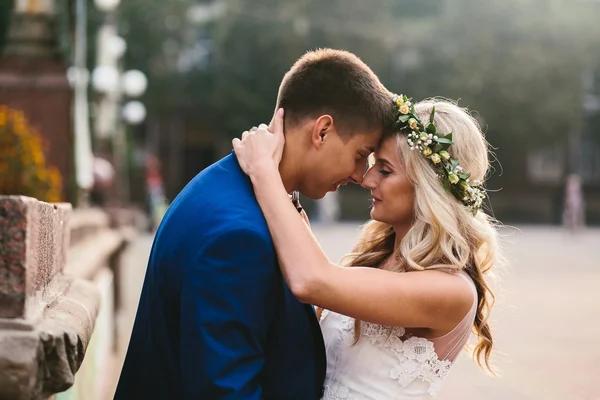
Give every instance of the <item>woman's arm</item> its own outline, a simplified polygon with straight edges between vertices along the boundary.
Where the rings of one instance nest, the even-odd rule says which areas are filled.
[[[340,267],[329,260],[312,233],[290,201],[277,171],[265,169],[251,177],[259,204],[264,214],[276,248],[282,272],[290,288],[300,301],[311,304],[362,320],[385,325],[439,329],[452,328],[468,311],[473,303],[472,290],[462,277],[438,271],[425,271],[400,273],[371,268],[355,267]]]
[[[362,320],[384,325],[438,329],[452,328],[469,310],[473,302],[472,290],[464,279],[459,276],[437,271],[426,271],[399,273],[370,268],[355,267],[349,268],[340,267],[330,261],[291,202],[283,184],[277,167],[282,154],[277,152],[283,148],[283,123],[276,116],[273,135],[265,127],[243,135],[243,141],[234,140],[234,148],[241,166],[250,177],[254,187],[257,200],[265,216],[277,253],[283,275],[293,293],[303,302],[311,304]]]

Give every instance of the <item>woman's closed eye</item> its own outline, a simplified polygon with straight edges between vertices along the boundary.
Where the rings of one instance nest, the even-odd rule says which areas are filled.
[[[380,169],[379,172],[382,176],[387,176],[391,174],[391,171],[388,171],[384,169]]]

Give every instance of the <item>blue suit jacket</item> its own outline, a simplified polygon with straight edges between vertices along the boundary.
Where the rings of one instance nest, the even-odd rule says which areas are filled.
[[[119,400],[144,399],[317,399],[321,397],[326,366],[323,339],[313,308],[298,301],[289,290],[279,270],[273,244],[265,220],[255,199],[250,181],[240,168],[235,155],[231,154],[198,174],[176,198],[167,212],[157,232],[151,253],[132,334],[115,397]]]

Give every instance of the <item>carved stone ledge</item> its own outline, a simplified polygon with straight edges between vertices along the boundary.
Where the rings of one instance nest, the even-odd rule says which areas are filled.
[[[45,309],[42,319],[36,324],[31,324],[24,320],[0,319],[0,393],[0,399],[21,400],[44,400],[53,394],[67,389],[73,384],[75,375],[82,362],[93,331],[100,304],[100,297],[93,283],[80,279],[59,278],[68,280],[68,287],[64,293]]]

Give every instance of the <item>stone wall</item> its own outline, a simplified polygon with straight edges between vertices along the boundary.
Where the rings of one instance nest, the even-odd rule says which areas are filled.
[[[101,375],[104,369],[110,368],[114,314],[115,313],[113,271],[118,265],[119,255],[127,244],[132,232],[115,226],[109,214],[99,210],[72,210],[71,204],[51,204],[20,196],[0,196],[0,400],[46,399],[73,386],[91,340],[97,341],[99,325],[95,322],[102,320],[103,346],[94,346],[93,357],[97,376],[88,376],[86,380],[94,382],[94,392],[102,393]],[[84,386],[85,392],[92,389]]]

